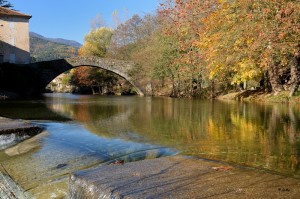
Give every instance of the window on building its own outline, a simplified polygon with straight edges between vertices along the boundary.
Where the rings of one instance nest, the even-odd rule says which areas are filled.
[[[10,63],[15,63],[16,62],[16,58],[15,54],[10,54]]]

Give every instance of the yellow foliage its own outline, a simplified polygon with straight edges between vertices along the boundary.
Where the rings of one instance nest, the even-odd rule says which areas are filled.
[[[85,37],[84,45],[78,50],[78,54],[82,56],[95,56],[104,57],[107,51],[108,46],[111,40],[111,39],[113,32],[111,29],[102,27],[94,30],[94,29],[89,32]]]
[[[239,84],[242,82],[244,82],[255,78],[261,75],[261,71],[257,68],[257,66],[254,62],[253,60],[243,59],[242,61],[237,64],[236,73],[233,78],[231,83],[234,84]]]

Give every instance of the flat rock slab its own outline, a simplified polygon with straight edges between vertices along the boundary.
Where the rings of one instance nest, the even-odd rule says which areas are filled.
[[[69,193],[69,198],[75,199],[122,198],[190,198],[281,198],[300,198],[300,179],[296,179],[269,173],[247,169],[238,168],[210,161],[196,159],[180,156],[171,157],[147,160],[122,164],[113,164],[77,172],[70,176]]]
[[[14,133],[20,135],[25,134],[31,136],[33,136],[41,132],[42,130],[42,128],[33,124],[19,120],[14,120],[6,118],[0,117],[0,135],[6,134],[10,134]]]

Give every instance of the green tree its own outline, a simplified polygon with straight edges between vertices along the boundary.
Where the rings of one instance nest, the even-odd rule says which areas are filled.
[[[79,55],[84,56],[94,56],[103,57],[106,55],[108,48],[109,44],[110,44],[113,33],[113,32],[111,29],[103,27],[95,29],[93,29],[85,36],[84,43],[82,47],[78,50]]]

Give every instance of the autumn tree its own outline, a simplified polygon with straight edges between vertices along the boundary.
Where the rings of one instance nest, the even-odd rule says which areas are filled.
[[[201,20],[203,27],[199,32],[199,48],[203,52],[204,58],[210,71],[210,77],[213,78],[223,76],[230,77],[231,84],[238,83],[249,80],[259,78],[263,76],[267,81],[265,85],[271,85],[270,90],[276,93],[286,89],[291,89],[291,96],[299,85],[299,38],[300,32],[299,23],[300,15],[298,1],[284,0],[267,1],[269,0],[255,1],[242,0],[240,1],[231,1],[221,0],[215,3],[215,8],[211,13]]]
[[[114,85],[116,85],[118,81],[118,76],[114,75],[107,71],[98,68],[94,68],[86,66],[83,66],[78,68],[72,72],[73,74],[71,82],[78,87],[82,89],[87,88],[87,89],[92,91],[92,94],[109,94],[114,93],[113,90]]]
[[[249,81],[265,82],[264,86],[275,93],[285,90],[290,90],[290,96],[299,88],[299,12],[299,2],[291,0],[276,0],[272,1],[264,0],[253,0],[255,1],[243,0],[239,1],[235,0],[169,0],[161,5],[160,12],[164,17],[167,22],[164,28],[166,34],[176,38],[179,43],[179,56],[174,61],[172,67],[172,71],[178,73],[175,79],[178,83],[178,90],[182,93],[182,84],[184,89],[190,86],[185,82],[193,82],[198,75],[202,84],[206,84],[207,80],[210,79],[209,83],[213,86],[216,81],[224,87],[229,84],[236,85]]]
[[[182,96],[189,97],[199,95],[208,84],[207,71],[202,62],[201,53],[197,44],[199,36],[199,30],[201,27],[200,19],[207,15],[212,8],[213,1],[187,0],[169,0],[160,6],[159,13],[164,21],[164,24],[162,32],[166,37],[174,38],[173,41],[178,42],[178,56],[174,57],[174,60],[170,60],[168,65],[169,69],[172,73],[173,91],[174,96]]]
[[[99,93],[100,94],[111,91],[111,85],[115,82],[117,78],[113,75],[101,69],[84,66],[74,70],[72,79],[72,83],[78,87],[83,88],[90,88],[93,94]],[[79,56],[90,56],[105,57],[113,32],[111,29],[103,27],[97,28],[98,23],[102,22],[100,21],[94,21],[94,28],[86,35],[84,41],[84,45],[78,50]],[[94,20],[101,19],[100,15]]]
[[[126,60],[130,58],[131,51],[134,47],[136,43],[139,39],[141,36],[139,33],[139,27],[140,29],[142,19],[137,15],[134,15],[133,17],[123,23],[120,24],[114,31],[114,35],[113,35],[109,49],[109,56],[118,59]]]
[[[126,89],[127,93],[131,88],[125,80],[117,75],[99,68],[85,67],[81,67],[76,69],[73,73],[72,83],[76,85],[77,87],[82,88],[88,88],[94,94],[113,94],[117,92],[120,93],[122,92],[122,89]],[[113,34],[113,30],[105,27],[99,27],[101,28],[92,29],[85,37],[84,45],[79,49],[79,56],[94,56],[103,58],[107,56],[108,48],[111,42],[111,39]]]
[[[131,18],[118,26],[114,33],[108,55],[113,58],[133,61],[137,64],[131,72],[135,82],[138,82],[140,87],[144,87],[144,89],[148,94],[152,94],[154,86],[154,70],[161,57],[163,48],[160,36],[160,26],[159,21],[156,15],[149,15],[142,17],[135,15]]]
[[[79,51],[81,55],[107,57],[133,61],[137,64],[132,71],[132,77],[144,87],[150,87],[158,93],[165,89],[170,95],[179,97],[209,96],[213,97],[220,92],[225,92],[230,89],[238,88],[240,84],[246,85],[251,81],[254,87],[260,86],[264,89],[276,93],[286,90],[292,95],[297,91],[300,83],[300,68],[299,64],[300,54],[300,20],[300,5],[298,1],[292,0],[239,0],[167,0],[159,6],[157,15],[147,15],[143,17],[136,15],[117,26],[112,34],[101,28],[92,30],[86,37],[84,46]]]

